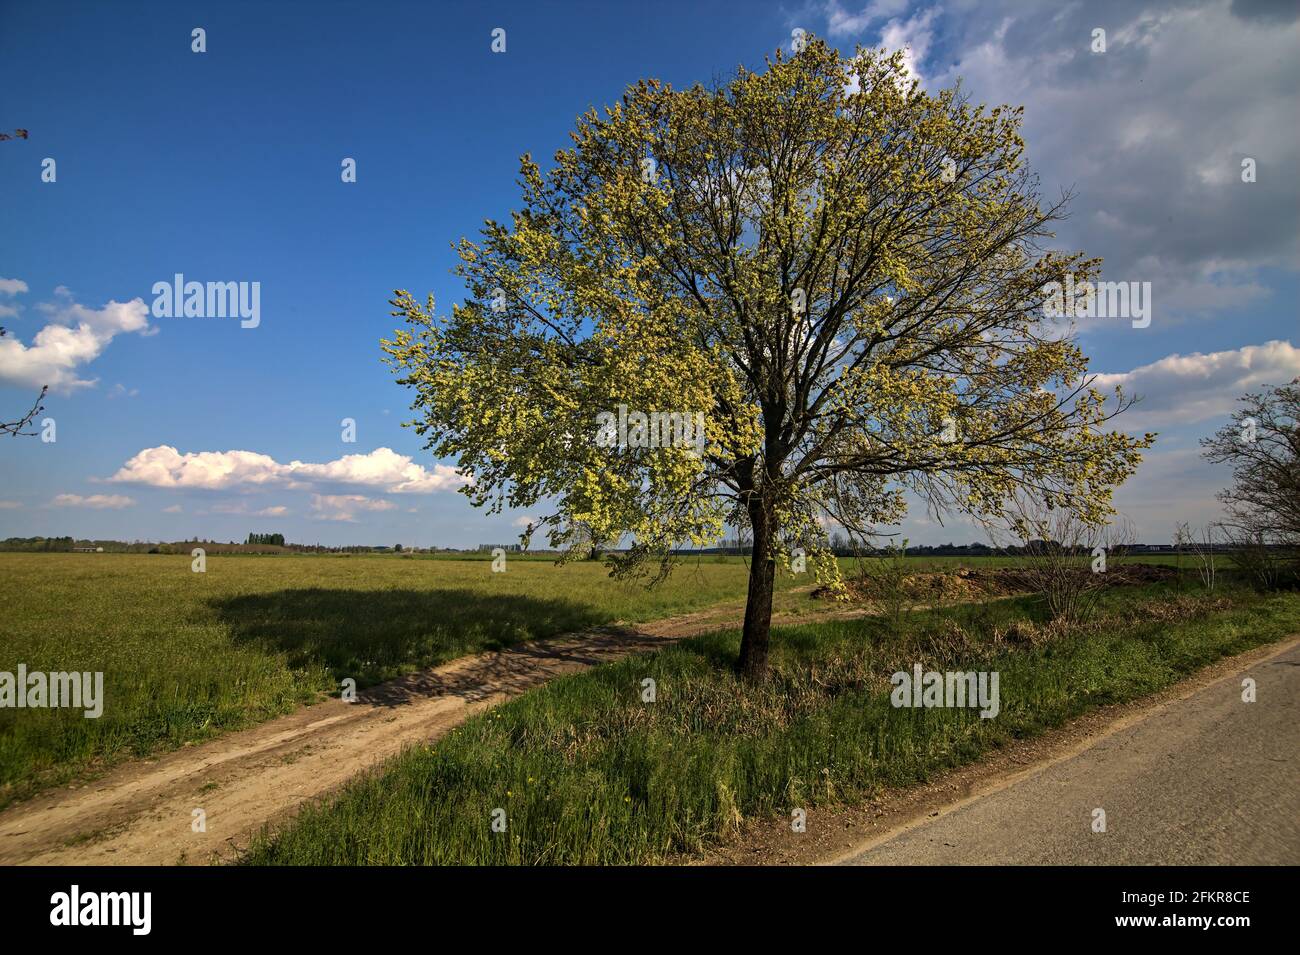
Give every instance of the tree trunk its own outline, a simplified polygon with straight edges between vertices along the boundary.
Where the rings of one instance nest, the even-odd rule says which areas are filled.
[[[760,682],[767,677],[775,566],[775,562],[770,555],[770,546],[774,529],[772,518],[762,501],[751,504],[749,508],[753,539],[749,582],[738,668],[743,678],[751,682]]]

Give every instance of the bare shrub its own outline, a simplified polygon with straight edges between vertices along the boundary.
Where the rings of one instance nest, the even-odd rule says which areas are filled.
[[[1222,525],[1211,523],[1196,529],[1185,521],[1177,525],[1173,541],[1175,549],[1180,555],[1185,552],[1191,554],[1194,567],[1204,587],[1209,591],[1214,591],[1217,581],[1217,555],[1222,552],[1225,541],[1225,532]]]
[[[1136,531],[1130,520],[1121,516],[1108,525],[1087,521],[1074,509],[1019,497],[1010,512],[1010,532],[1021,541],[1017,548],[1023,559],[1019,570],[1027,589],[1042,596],[1050,619],[1073,623],[1084,622],[1092,616],[1102,591],[1116,581],[1112,571],[1136,541]]]

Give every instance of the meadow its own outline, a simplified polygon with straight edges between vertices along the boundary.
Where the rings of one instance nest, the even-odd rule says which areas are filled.
[[[0,709],[0,808],[46,787],[91,776],[123,760],[150,756],[271,719],[336,693],[345,677],[365,686],[465,655],[618,621],[632,624],[718,606],[742,608],[749,564],[743,557],[687,556],[666,581],[656,586],[611,580],[599,561],[556,565],[549,559],[511,555],[505,573],[492,573],[490,558],[398,555],[208,555],[206,573],[194,573],[186,555],[30,553],[0,553],[0,671],[103,672],[106,698],[102,717],[86,720],[79,709]],[[730,632],[694,640],[687,649],[655,657],[655,666],[669,666],[670,687],[684,661],[709,661],[706,696],[731,695],[742,707],[796,707],[808,697],[793,676],[802,664],[797,655],[761,702],[731,684],[726,662],[734,657],[737,634]],[[779,653],[786,656],[808,641],[833,657],[897,642],[898,614],[928,602],[923,598],[881,608],[888,619],[781,629]],[[813,597],[810,577],[778,573],[774,611],[786,622],[811,620],[837,607]],[[1006,566],[1012,558],[908,558],[907,570],[918,572]],[[551,696],[530,694],[524,706],[550,706],[573,691],[566,680]],[[651,855],[705,836],[680,835],[643,845]],[[843,558],[845,575],[885,567],[881,562]],[[745,725],[745,709],[718,719],[717,728]],[[589,728],[593,719],[573,711],[570,718]],[[520,730],[519,742],[531,743],[535,730]],[[737,805],[750,812],[757,804],[744,798]],[[983,602],[985,613],[1009,612]],[[870,666],[867,656],[852,665]]]
[[[275,717],[335,692],[348,676],[363,686],[479,651],[616,621],[639,622],[744,598],[747,568],[743,559],[688,559],[659,587],[612,581],[602,563],[585,562],[556,566],[552,561],[509,557],[505,573],[492,573],[488,560],[386,556],[208,556],[206,573],[192,573],[189,556],[0,552],[0,670],[104,672],[106,704],[100,719],[85,719],[79,710],[0,708],[0,805],[128,758],[147,756]],[[783,591],[807,583],[786,575],[778,582]]]

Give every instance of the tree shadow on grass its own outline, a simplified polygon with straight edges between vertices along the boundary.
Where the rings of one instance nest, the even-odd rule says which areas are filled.
[[[286,654],[287,665],[300,670],[324,666],[337,681],[350,676],[362,687],[470,654],[501,649],[526,640],[580,630],[606,622],[608,617],[578,603],[513,595],[491,595],[464,589],[436,590],[389,589],[385,590],[302,588],[216,599],[211,604],[238,643],[260,645],[270,652]]]

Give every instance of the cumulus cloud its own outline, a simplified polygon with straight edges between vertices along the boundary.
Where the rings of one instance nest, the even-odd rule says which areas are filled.
[[[1201,421],[1230,414],[1241,395],[1262,385],[1280,385],[1300,376],[1300,349],[1285,341],[1271,341],[1264,344],[1210,353],[1173,354],[1125,373],[1097,375],[1095,386],[1105,391],[1120,385],[1127,394],[1140,396],[1142,400],[1117,421],[1125,428],[1157,428]]]
[[[379,512],[392,510],[397,506],[388,500],[368,498],[362,495],[327,495],[313,494],[312,499],[313,516],[319,520],[342,521],[354,521],[357,512]]]
[[[135,501],[129,497],[121,495],[109,495],[97,494],[88,496],[67,493],[58,495],[50,502],[53,507],[84,507],[96,509],[120,509],[134,505]]]
[[[163,508],[163,513],[182,513],[183,509],[181,505],[177,504],[178,505],[173,505]]]
[[[67,294],[58,296],[57,302],[39,304],[37,308],[47,317],[48,323],[35,334],[29,345],[10,334],[0,339],[0,383],[36,388],[48,385],[53,391],[66,393],[93,386],[98,379],[80,378],[80,368],[96,359],[117,335],[131,333],[150,334],[154,329],[148,322],[148,309],[142,299],[137,298],[125,303],[110,301],[100,310],[77,304]],[[0,294],[14,294],[27,291],[27,285],[19,280],[0,279]],[[8,307],[7,314],[16,314],[12,307]]]
[[[286,479],[285,467],[267,455],[247,451],[235,450],[223,452],[189,452],[183,454],[173,447],[164,445],[143,450],[131,458],[110,480],[114,482],[143,484],[160,488],[220,490],[234,487],[284,483]]]
[[[108,480],[115,482],[144,484],[158,488],[223,490],[241,487],[282,486],[291,489],[308,489],[323,484],[341,484],[380,488],[389,493],[429,493],[456,488],[467,482],[452,466],[436,465],[430,470],[385,446],[366,454],[352,454],[324,463],[293,461],[283,464],[268,455],[244,450],[191,452],[182,453],[175,447],[164,445],[143,450],[134,456]]]
[[[352,454],[324,464],[313,464],[295,461],[288,466],[294,477],[319,482],[328,482],[383,487],[391,493],[425,493],[456,488],[465,483],[454,468],[446,465],[435,465],[431,471],[416,463],[408,456],[399,454],[389,448],[381,447],[367,454]]]

